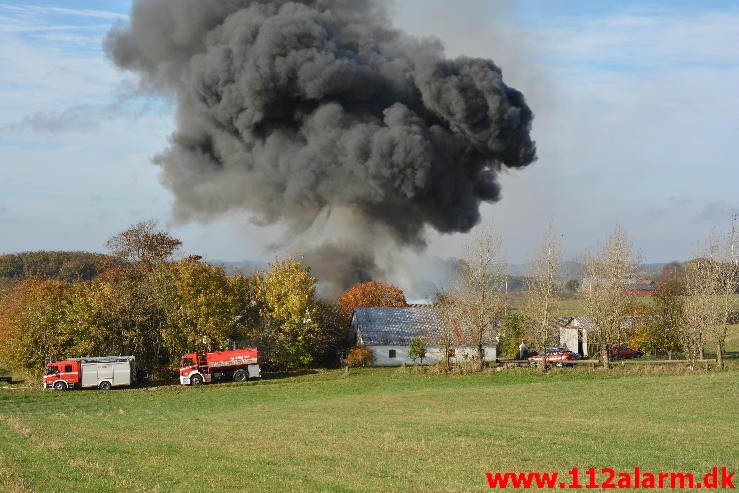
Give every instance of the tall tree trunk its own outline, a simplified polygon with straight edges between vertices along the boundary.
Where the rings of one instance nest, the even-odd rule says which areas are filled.
[[[483,345],[480,343],[477,348],[477,355],[479,362],[478,368],[481,372],[484,368],[484,352]]]
[[[723,370],[724,368],[723,357],[724,347],[723,345],[720,341],[717,345],[717,369],[719,370]]]
[[[699,359],[705,359],[704,354],[704,348],[701,344],[701,346],[699,350]]]
[[[609,348],[607,344],[606,347],[603,352],[603,365],[604,369],[609,370],[610,368],[610,359]]]

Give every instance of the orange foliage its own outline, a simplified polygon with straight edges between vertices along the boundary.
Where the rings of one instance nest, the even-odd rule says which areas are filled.
[[[63,320],[65,307],[68,301],[68,286],[60,281],[42,278],[30,278],[20,282],[10,292],[5,294],[0,303],[0,360],[8,369],[41,372],[45,361],[52,357],[60,357],[68,341],[66,335],[59,328],[59,324]]]
[[[345,291],[340,295],[337,301],[337,305],[343,315],[350,317],[356,307],[402,307],[407,306],[407,302],[404,293],[396,287],[390,284],[382,282],[370,281],[371,282],[360,283]]]
[[[374,355],[369,349],[364,346],[357,346],[352,348],[349,352],[347,359],[347,365],[351,367],[361,367],[369,365],[374,362]]]

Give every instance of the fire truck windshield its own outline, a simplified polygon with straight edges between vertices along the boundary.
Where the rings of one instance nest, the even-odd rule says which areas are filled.
[[[58,368],[54,366],[48,366],[46,370],[46,374],[49,375],[55,374],[58,373]]]
[[[190,366],[194,364],[194,362],[192,358],[182,358],[181,368],[182,367]]]

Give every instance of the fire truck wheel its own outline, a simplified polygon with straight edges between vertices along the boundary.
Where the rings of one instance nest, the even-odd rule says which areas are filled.
[[[100,381],[99,388],[101,390],[110,390],[112,386],[110,382],[108,381],[102,381],[101,383]]]
[[[237,382],[241,382],[246,381],[248,377],[246,371],[242,369],[239,369],[234,372],[233,376],[233,380]]]
[[[191,385],[196,386],[198,386],[202,384],[203,382],[203,377],[200,375],[195,375],[191,377],[190,381]]]
[[[65,382],[61,381],[58,381],[54,383],[53,387],[55,390],[62,391],[67,389],[67,385]]]

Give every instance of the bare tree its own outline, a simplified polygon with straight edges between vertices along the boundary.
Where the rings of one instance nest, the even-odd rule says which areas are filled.
[[[527,339],[533,343],[534,348],[542,357],[538,365],[540,372],[545,372],[547,367],[546,356],[546,348],[550,346],[553,339],[552,328],[556,314],[558,300],[557,296],[558,286],[556,278],[560,263],[560,250],[553,227],[550,225],[545,237],[543,247],[537,257],[532,261],[533,267],[532,277],[528,278],[528,288],[524,310],[528,317],[529,322],[526,329]]]
[[[490,229],[481,228],[466,253],[459,270],[458,276],[448,297],[444,318],[452,329],[456,327],[466,345],[476,348],[476,358],[481,370],[484,365],[484,346],[495,343],[497,331],[505,310],[504,286],[506,277],[501,260],[501,238]]]
[[[685,328],[684,347],[692,361],[698,355],[702,356],[702,348],[708,337],[716,342],[717,367],[723,369],[723,356],[733,304],[733,297],[737,290],[737,284],[739,277],[739,250],[736,218],[733,218],[729,233],[723,236],[711,234],[700,257],[690,263],[686,275]]]
[[[452,348],[461,341],[458,319],[456,312],[456,304],[454,299],[447,294],[439,293],[436,297],[436,306],[442,322],[439,330],[430,335],[434,344],[440,347],[444,352],[444,359],[446,370],[451,369],[451,362]]]
[[[739,231],[737,231],[737,219],[736,214],[732,219],[729,233],[725,236],[725,240],[719,254],[718,303],[718,323],[713,326],[712,334],[717,344],[717,365],[720,370],[724,369],[723,356],[733,305],[733,299],[739,287]]]
[[[686,264],[685,279],[685,299],[683,307],[685,324],[680,333],[682,346],[689,360],[694,363],[696,359],[702,358],[706,338],[715,320],[715,305],[714,294],[717,283],[717,265],[710,257],[710,253],[706,256],[702,256]],[[710,244],[707,250],[711,250]]]
[[[587,297],[587,311],[592,327],[588,333],[588,339],[599,346],[602,351],[604,366],[607,370],[610,366],[610,347],[624,341],[626,330],[633,322],[634,293],[629,289],[629,284],[634,280],[637,269],[638,262],[633,253],[630,242],[625,232],[617,226],[598,255],[587,260],[586,265],[586,284],[583,288]]]

